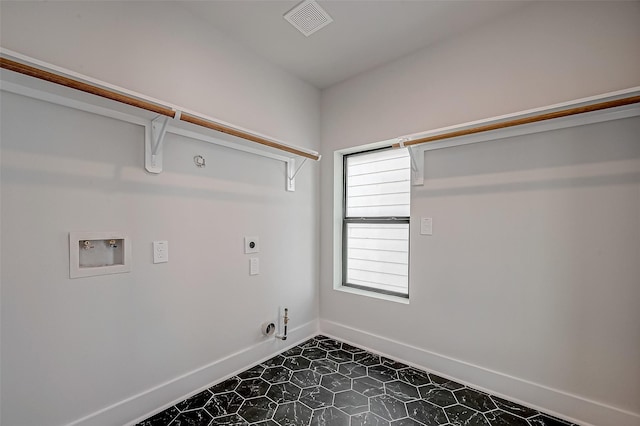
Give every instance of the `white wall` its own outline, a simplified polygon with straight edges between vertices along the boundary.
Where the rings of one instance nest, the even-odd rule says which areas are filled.
[[[142,127],[3,92],[1,141],[2,297],[2,424],[20,426],[66,424],[121,402],[82,424],[121,425],[286,346],[273,340],[266,344],[258,329],[263,321],[275,318],[279,304],[290,307],[293,328],[301,327],[292,342],[314,332],[318,311],[318,166],[307,164],[296,179],[296,193],[286,192],[283,163],[171,135],[167,137],[163,174],[155,176],[144,172]],[[2,3],[2,46],[310,149],[319,149],[319,92],[220,36],[178,6],[168,3]],[[124,231],[133,239],[132,273],[72,280],[68,278],[68,232],[73,230]],[[248,276],[248,256],[243,253],[243,235],[260,235],[261,275]],[[151,241],[169,240],[170,262],[152,265]],[[191,159],[198,153],[207,159],[207,168],[198,170]]]
[[[640,336],[638,329],[640,234],[640,125],[637,118],[506,140],[427,152],[425,186],[413,188],[409,306],[333,290],[333,162],[323,161],[321,187],[321,330],[422,365],[458,379],[591,424],[640,424]],[[322,92],[322,147],[324,158],[332,158],[333,151],[399,136],[640,85],[640,2],[540,2],[493,23],[352,79]],[[416,225],[422,215],[434,218],[434,237],[419,237]]]

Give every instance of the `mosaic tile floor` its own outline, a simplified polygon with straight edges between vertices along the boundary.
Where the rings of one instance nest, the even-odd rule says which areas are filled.
[[[167,409],[141,422],[136,426],[202,426],[225,425],[298,426],[408,426],[414,425],[499,426],[577,426],[503,399],[473,389],[466,386],[323,336],[317,336],[309,340]]]

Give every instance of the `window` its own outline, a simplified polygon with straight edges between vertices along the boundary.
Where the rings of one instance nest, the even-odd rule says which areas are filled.
[[[410,207],[410,158],[407,149],[386,149],[344,155],[343,253],[343,262],[342,285],[408,298],[409,225]]]

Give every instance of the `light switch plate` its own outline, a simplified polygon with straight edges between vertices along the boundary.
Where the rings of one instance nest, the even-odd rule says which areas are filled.
[[[254,258],[250,258],[250,275],[258,275],[259,273],[259,258],[255,257]]]
[[[153,264],[168,262],[168,241],[153,241]]]
[[[245,250],[245,254],[256,253],[260,252],[259,251],[259,237],[255,236],[245,236],[244,239]]]
[[[422,217],[421,219],[421,223],[420,234],[423,235],[433,235],[433,219],[430,217]]]

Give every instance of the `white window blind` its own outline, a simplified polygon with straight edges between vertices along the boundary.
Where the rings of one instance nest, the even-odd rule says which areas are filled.
[[[345,208],[344,227],[345,263],[343,280],[344,285],[368,289],[373,291],[408,296],[409,226],[410,202],[410,158],[406,149],[397,149],[372,152],[347,156],[345,162]]]
[[[346,217],[408,217],[410,206],[410,158],[406,149],[396,149],[357,155],[347,157],[346,167],[347,171],[346,198]]]

